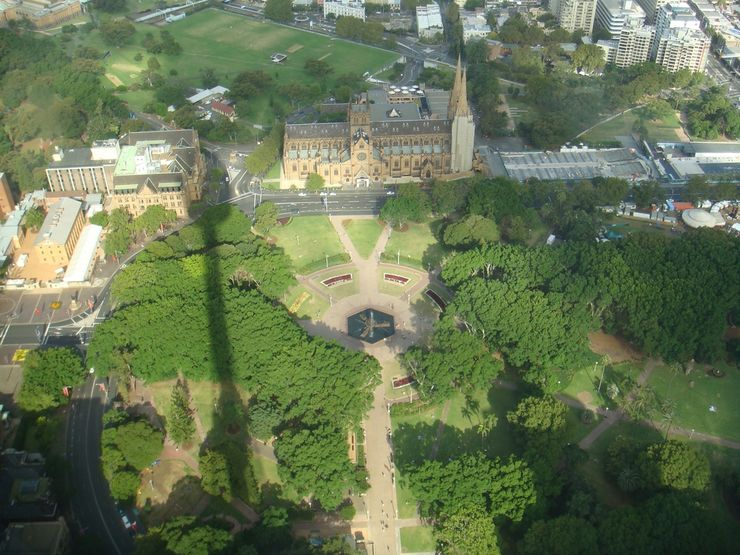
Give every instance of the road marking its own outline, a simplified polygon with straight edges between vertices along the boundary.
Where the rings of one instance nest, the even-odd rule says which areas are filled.
[[[121,555],[121,552],[109,529],[99,504],[92,478],[91,470],[88,458],[86,456],[84,462],[87,470],[88,482],[91,490],[96,509],[108,536],[117,554]],[[89,432],[90,420],[90,415],[95,392],[96,378],[94,376],[90,393],[90,404],[88,405],[87,418],[85,425],[86,436]],[[86,447],[88,442],[83,442]]]

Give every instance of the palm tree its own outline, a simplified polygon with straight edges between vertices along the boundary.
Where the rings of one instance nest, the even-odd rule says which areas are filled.
[[[619,474],[617,478],[617,483],[621,490],[627,493],[636,491],[641,485],[642,480],[638,471],[631,467],[625,467]]]

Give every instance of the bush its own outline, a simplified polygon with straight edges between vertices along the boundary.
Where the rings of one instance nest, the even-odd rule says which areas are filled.
[[[345,505],[340,508],[337,513],[340,518],[345,521],[352,521],[356,514],[356,510],[353,504],[348,504],[350,505]]]

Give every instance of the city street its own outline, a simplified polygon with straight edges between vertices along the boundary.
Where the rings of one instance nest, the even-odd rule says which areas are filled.
[[[312,214],[370,215],[379,213],[381,207],[390,196],[384,190],[342,191],[331,192],[323,196],[316,193],[281,191],[275,191],[263,189],[262,192],[250,193],[240,198],[234,199],[230,202],[236,205],[244,212],[249,215],[253,215],[255,206],[267,201],[274,202],[278,207],[281,216],[290,216]]]

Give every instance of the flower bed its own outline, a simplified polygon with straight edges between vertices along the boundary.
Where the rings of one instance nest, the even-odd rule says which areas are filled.
[[[410,278],[394,274],[384,273],[384,280],[395,284],[405,286],[410,280]]]
[[[324,280],[321,282],[324,286],[329,287],[342,284],[351,282],[353,278],[351,274],[344,274],[336,276]]]
[[[434,291],[430,289],[425,290],[425,295],[431,299],[437,306],[441,311],[444,311],[446,307],[445,301]]]
[[[392,383],[394,389],[398,389],[404,387],[413,383],[416,381],[412,376],[408,375],[403,377],[397,377],[393,378]]]

